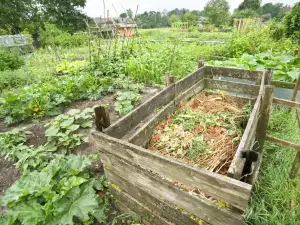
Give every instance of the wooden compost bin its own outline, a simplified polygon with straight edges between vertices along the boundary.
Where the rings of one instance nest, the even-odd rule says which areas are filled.
[[[269,85],[271,80],[271,72],[245,70],[203,66],[189,76],[169,86],[127,115],[103,131],[92,131],[93,140],[101,154],[101,159],[104,165],[106,175],[111,184],[111,189],[115,204],[122,211],[131,210],[140,215],[144,224],[152,224],[156,225],[169,224],[187,225],[194,224],[224,224],[233,225],[243,223],[243,214],[250,198],[253,183],[257,175],[261,162],[261,151],[265,138],[273,92],[273,86]],[[214,89],[223,90],[233,94],[240,94],[253,100],[253,108],[242,138],[228,172],[228,176],[223,176],[198,167],[189,165],[178,160],[169,158],[144,148],[148,142],[156,125],[175,111],[177,106],[182,100],[190,98],[205,89]],[[205,195],[222,202],[227,203],[227,207],[219,207],[208,198],[192,194],[174,185],[171,181],[177,181],[190,187],[198,187]],[[250,81],[254,84],[248,84],[217,79],[218,76],[236,78]],[[252,170],[245,175],[245,167]]]

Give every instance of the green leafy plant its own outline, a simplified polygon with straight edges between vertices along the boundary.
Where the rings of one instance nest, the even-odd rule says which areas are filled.
[[[18,69],[22,66],[24,65],[24,61],[18,54],[6,51],[0,50],[0,71],[9,70],[14,70]]]
[[[96,188],[100,186],[96,184],[96,180],[91,178],[87,170],[91,163],[95,159],[94,157],[78,156],[58,157],[54,159],[44,168],[40,171],[33,171],[21,177],[13,186],[9,188],[2,199],[1,203],[9,208],[8,214],[10,223],[21,223],[26,225],[49,224],[74,224],[75,219],[84,222],[94,218],[99,222],[105,222],[108,205],[107,198],[100,198],[96,193]]]
[[[124,76],[121,76],[115,80],[115,87],[122,90],[123,91],[118,91],[116,94],[117,98],[116,96],[115,110],[118,112],[122,115],[126,114],[133,110],[135,104],[139,101],[140,97],[140,91],[142,87],[142,85],[134,82],[132,79],[128,78],[124,78]]]
[[[269,52],[256,54],[254,55],[244,54],[239,58],[234,58],[224,61],[212,61],[208,63],[210,64],[218,66],[235,67],[244,69],[257,70],[264,70],[268,68],[273,68],[274,70],[273,79],[277,80],[293,82],[297,79],[300,71],[299,63],[299,56],[295,57],[290,54],[286,52],[278,53],[269,51]]]
[[[29,146],[26,145],[27,137],[25,137],[31,133],[21,129],[17,129],[4,133],[0,133],[0,154],[11,160],[16,162],[16,166],[20,168],[25,172],[29,170],[37,169],[46,165],[49,161],[53,159],[54,155],[58,153],[64,155],[68,153],[73,149],[83,143],[88,141],[88,138],[83,135],[84,134],[76,133],[79,129],[92,127],[93,121],[93,117],[92,115],[94,111],[92,108],[87,108],[82,111],[77,109],[70,110],[67,115],[60,115],[45,125],[46,129],[45,134],[47,138],[47,143],[39,147]]]
[[[75,61],[71,62],[63,61],[56,67],[56,72],[59,74],[79,74],[79,72],[83,70],[86,67],[87,63],[86,61]]]

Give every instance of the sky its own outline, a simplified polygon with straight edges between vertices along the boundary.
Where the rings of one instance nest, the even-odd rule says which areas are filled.
[[[208,1],[209,0],[176,0],[118,0],[105,0],[106,7],[109,11],[111,16],[115,17],[120,14],[126,9],[131,8],[133,12],[136,12],[137,5],[139,5],[138,13],[142,13],[145,11],[152,11],[150,10],[156,11],[171,10],[177,8],[185,8],[193,10],[202,10]],[[96,17],[103,16],[103,0],[88,0],[84,11],[88,16],[92,17]],[[281,2],[285,4],[292,5],[300,0],[262,0],[263,4],[270,2],[275,3]],[[238,5],[244,0],[228,0],[231,7],[231,11],[238,7]]]

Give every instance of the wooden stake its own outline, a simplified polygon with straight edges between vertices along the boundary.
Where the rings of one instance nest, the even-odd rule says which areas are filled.
[[[109,114],[108,107],[104,106],[99,106],[94,109],[95,113],[95,125],[98,131],[103,131],[103,129],[108,128],[110,125],[110,119]]]
[[[291,180],[292,179],[295,179],[300,168],[300,151],[298,151],[296,157],[294,161],[290,175]]]
[[[175,81],[174,82],[174,78],[168,71],[166,74],[166,85],[167,87],[174,83]]]
[[[300,87],[300,74],[297,80],[296,85],[296,86],[293,92],[293,95],[291,101],[295,101],[297,96],[298,91]]]
[[[204,60],[199,60],[198,63],[198,68],[200,68],[204,66]]]
[[[290,177],[291,179],[295,179],[299,170],[300,170],[300,151],[298,151],[296,156],[291,170]],[[296,115],[299,127],[300,129],[300,110],[298,109],[296,109]]]
[[[258,119],[257,135],[257,139],[259,147],[258,152],[262,152],[266,136],[268,125],[270,114],[270,113],[272,106],[273,93],[274,89],[269,86],[265,86],[265,89],[264,94],[262,98],[262,103],[259,120]]]

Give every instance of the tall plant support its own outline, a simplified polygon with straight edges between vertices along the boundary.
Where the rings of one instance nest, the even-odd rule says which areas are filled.
[[[175,22],[177,23],[173,23],[172,26],[173,31],[180,33],[182,33],[185,38],[188,38],[189,28],[189,23],[187,22]]]

